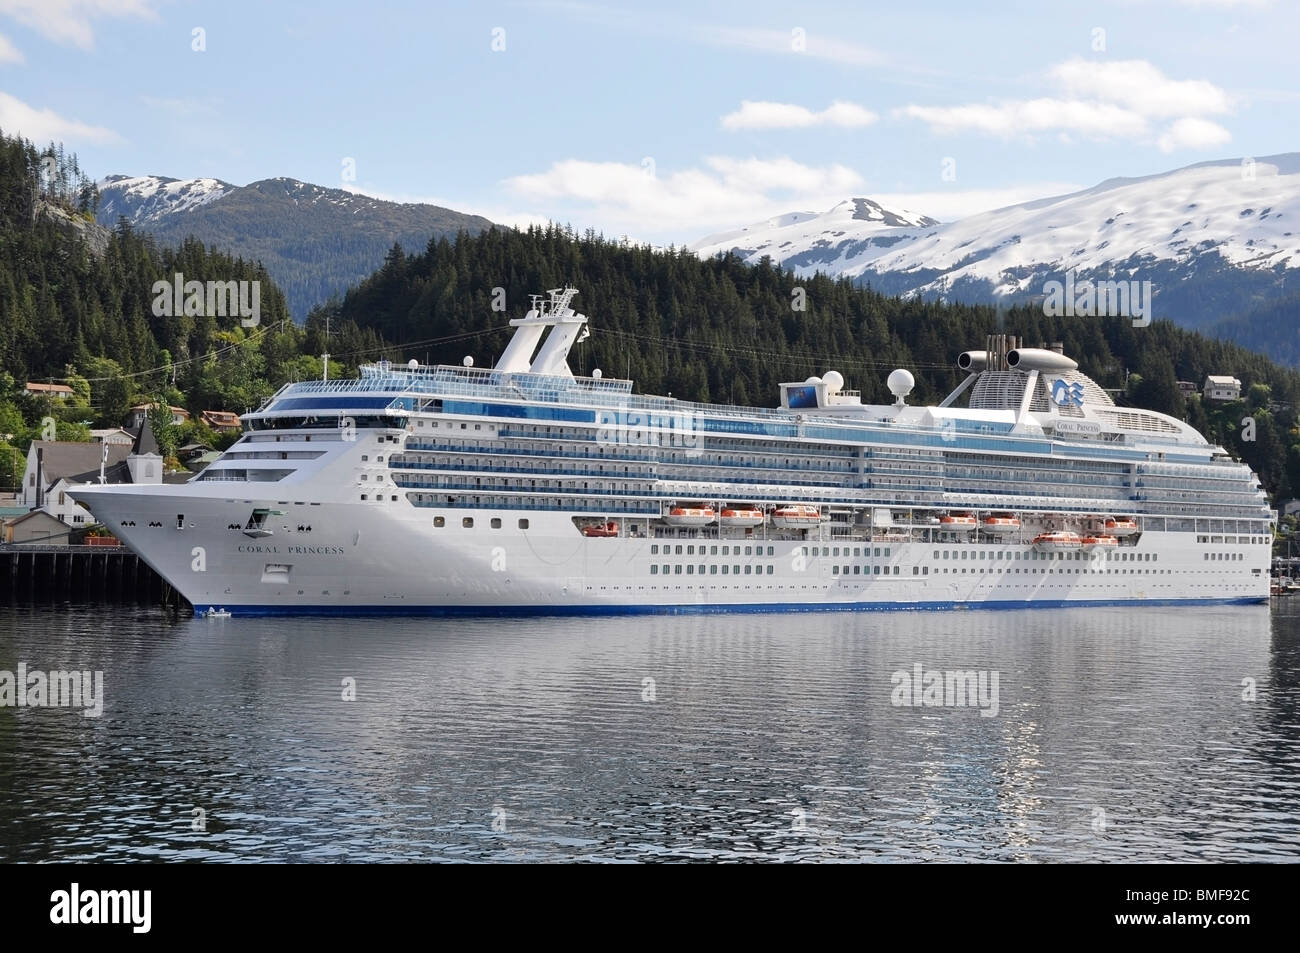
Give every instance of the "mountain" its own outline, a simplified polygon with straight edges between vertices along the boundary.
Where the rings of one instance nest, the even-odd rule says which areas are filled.
[[[163,246],[178,247],[185,238],[194,236],[207,245],[247,259],[260,260],[287,296],[293,317],[300,322],[312,308],[362,280],[380,266],[395,242],[409,249],[422,249],[431,240],[453,236],[460,231],[477,232],[493,224],[485,218],[431,205],[389,202],[339,189],[330,189],[289,178],[266,179],[241,187],[214,178],[174,179],[158,176],[110,176],[99,183],[100,201],[95,218],[102,224],[112,226],[124,217],[133,227],[151,234]]]
[[[945,225],[919,220],[912,224],[846,216],[846,202],[818,216],[788,215],[742,230],[703,238],[689,247],[705,256],[732,250],[752,263],[764,255],[804,276],[816,271],[855,279],[887,293],[980,303],[1041,298],[1046,281],[1061,280],[1069,268],[1079,277],[1152,280],[1156,314],[1196,328],[1220,328],[1228,335],[1241,323],[1225,320],[1252,311],[1300,286],[1300,152],[1246,162],[1234,159],[1202,163],[1158,175],[1108,180],[1086,190],[981,213]]]
[[[866,198],[850,198],[821,213],[795,212],[773,218],[739,229],[708,236],[690,245],[690,249],[705,257],[732,251],[752,263],[766,256],[801,275],[818,271],[832,275],[851,274],[861,255],[868,254],[882,240],[889,242],[895,230],[936,226],[940,222],[926,216],[886,206]]]

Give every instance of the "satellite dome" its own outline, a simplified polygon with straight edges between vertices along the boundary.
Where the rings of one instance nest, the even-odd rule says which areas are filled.
[[[913,389],[915,382],[913,375],[905,369],[896,369],[889,374],[887,381],[887,386],[896,399],[896,403],[903,404],[905,398]]]
[[[827,393],[832,395],[837,393],[842,389],[844,382],[842,375],[838,371],[827,371],[823,378],[826,388]]]
[[[419,364],[417,359],[412,358],[408,362],[408,368],[413,370],[418,368]]]

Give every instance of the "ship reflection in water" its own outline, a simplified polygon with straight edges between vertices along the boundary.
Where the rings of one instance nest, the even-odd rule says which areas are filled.
[[[1300,612],[1298,608],[1122,609],[956,613],[826,614],[506,620],[166,620],[157,612],[131,609],[0,610],[0,671],[80,669],[103,671],[104,711],[97,719],[66,708],[0,707],[0,860],[88,859],[273,861],[485,859],[1035,860],[1040,861],[1275,860],[1300,858]]]

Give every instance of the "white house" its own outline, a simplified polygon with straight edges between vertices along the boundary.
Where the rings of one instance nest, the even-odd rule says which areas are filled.
[[[1206,400],[1230,401],[1240,399],[1242,386],[1241,381],[1232,376],[1210,375],[1206,378],[1203,393]]]
[[[92,440],[99,443],[107,443],[111,445],[130,446],[134,444],[137,435],[123,428],[91,429]]]
[[[70,386],[58,384],[47,384],[29,381],[25,384],[24,393],[30,395],[47,396],[63,400],[74,396],[74,390]]]
[[[123,483],[157,484],[163,481],[163,461],[147,419],[132,447],[108,442],[33,441],[30,446],[18,503],[33,509],[40,509],[71,527],[92,524],[93,518],[89,512],[65,494],[69,486],[100,482],[102,468],[104,483]]]
[[[132,407],[129,415],[128,426],[137,430],[142,427],[143,423],[148,417],[151,410],[161,405],[155,403],[146,403]],[[174,406],[168,406],[171,416],[171,424],[180,425],[186,423],[190,418],[190,413],[183,408]]]

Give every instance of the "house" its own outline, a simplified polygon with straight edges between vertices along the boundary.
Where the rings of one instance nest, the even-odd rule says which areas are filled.
[[[70,386],[59,384],[46,384],[30,381],[25,384],[24,391],[27,395],[52,397],[58,399],[68,399],[74,395],[74,391]]]
[[[4,543],[37,543],[45,545],[68,545],[71,527],[59,519],[41,510],[32,510],[24,515],[5,520],[0,531]]]
[[[201,412],[200,418],[202,422],[217,432],[239,432],[241,428],[241,422],[239,416],[233,412],[205,410]]]
[[[124,428],[95,429],[91,430],[92,439],[99,443],[107,443],[111,445],[130,446],[135,442],[136,434]]]
[[[1177,381],[1177,386],[1180,392],[1185,398],[1197,394],[1199,389],[1195,382],[1189,381]]]
[[[1241,381],[1232,376],[1208,375],[1204,385],[1204,397],[1208,400],[1231,401],[1240,399],[1242,386]]]
[[[1300,514],[1300,499],[1290,499],[1282,506],[1281,513],[1282,516],[1290,516]]]
[[[33,441],[30,445],[18,503],[29,508],[42,510],[70,527],[92,524],[93,520],[87,510],[66,495],[66,490],[73,485],[101,482],[112,484],[126,483],[157,484],[163,481],[163,461],[147,416],[133,446],[95,442]]]
[[[141,428],[143,421],[147,419],[151,411],[160,406],[155,402],[136,405],[131,408],[127,426],[134,430]],[[171,423],[175,425],[182,425],[190,419],[190,414],[183,408],[172,406],[168,406],[171,416]]]

